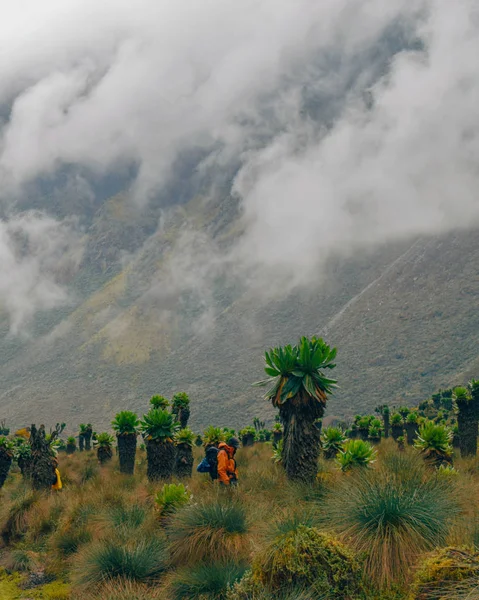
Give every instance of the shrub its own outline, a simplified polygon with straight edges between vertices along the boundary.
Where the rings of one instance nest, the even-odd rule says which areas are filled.
[[[179,409],[188,407],[190,403],[190,400],[188,394],[184,392],[179,392],[173,396],[173,400],[172,404],[174,409]]]
[[[162,516],[170,515],[177,511],[181,507],[185,505],[189,502],[191,495],[183,484],[165,484],[160,492],[158,492],[155,498],[155,501],[159,509]]]
[[[346,442],[343,448],[339,453],[337,459],[339,465],[342,471],[346,471],[356,467],[366,467],[373,463],[376,457],[376,452],[373,448],[370,443],[359,439],[351,439]]]
[[[230,502],[209,501],[189,506],[177,513],[168,529],[173,558],[178,562],[197,562],[204,559],[215,561],[235,559],[243,555],[249,543],[245,537],[248,531],[245,509],[241,504]]]
[[[7,518],[5,522],[2,526],[1,534],[3,541],[7,544],[11,542],[22,538],[26,532],[28,527],[28,517],[30,509],[38,502],[40,495],[36,492],[26,491],[22,491],[19,496],[15,500],[9,509]]]
[[[329,535],[304,525],[300,525],[275,539],[253,562],[253,576],[271,591],[282,591],[293,586],[313,587],[316,593],[321,594],[324,599],[355,597],[362,594],[361,573],[361,566],[355,555],[341,543]]]
[[[166,543],[163,539],[156,538],[132,539],[122,546],[114,540],[106,540],[88,549],[79,562],[78,571],[78,579],[81,584],[93,584],[102,582],[108,579],[122,578],[134,581],[149,581],[158,579],[166,570],[168,561],[168,552]]]
[[[192,567],[182,569],[177,572],[173,581],[173,592],[175,600],[197,599],[200,600],[221,600],[225,599],[229,588],[242,577],[246,569],[245,565],[228,562],[222,562],[220,563],[201,563]]]
[[[452,453],[452,432],[446,426],[436,424],[431,421],[428,421],[420,427],[418,436],[415,442],[415,447],[419,449],[427,461],[435,465],[439,465],[445,462],[450,462]]]
[[[330,459],[334,458],[342,448],[345,441],[345,438],[343,432],[340,428],[336,427],[329,427],[325,429],[321,437],[323,448],[325,458]]]
[[[226,596],[226,600],[324,600],[324,594],[318,593],[310,587],[306,587],[294,586],[282,592],[277,591],[272,592],[265,588],[260,582],[255,579],[251,570],[248,570],[244,575],[241,580],[237,582],[231,587]],[[357,600],[357,595],[354,600]]]
[[[479,553],[469,548],[454,548],[448,547],[436,550],[427,556],[416,572],[411,589],[410,600],[442,600],[446,598],[455,599],[462,598],[477,598],[477,590],[473,596],[473,589],[479,585]],[[464,596],[460,594],[465,591]]]
[[[281,463],[282,461],[283,445],[283,439],[282,439],[280,440],[279,440],[275,447],[273,449],[273,455],[272,457],[275,463]]]
[[[380,470],[357,473],[350,479],[341,481],[338,488],[331,490],[327,495],[321,508],[322,519],[325,526],[347,536],[356,550],[367,554],[366,569],[369,575],[381,585],[396,581],[403,581],[417,555],[445,542],[452,520],[458,513],[458,506],[454,497],[451,482],[425,476],[414,456],[410,459],[404,453],[396,459],[396,469],[392,464]]]

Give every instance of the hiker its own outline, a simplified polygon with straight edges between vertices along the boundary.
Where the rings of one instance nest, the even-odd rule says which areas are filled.
[[[62,483],[59,470],[58,467],[58,460],[55,456],[52,461],[55,470],[54,474],[54,478],[52,482],[52,490],[54,491],[58,491],[62,489]]]
[[[234,457],[240,444],[238,439],[232,436],[227,443],[221,442],[218,447],[218,454],[217,458],[218,464],[217,470],[220,483],[222,486],[236,485],[238,480],[238,474],[236,464]]]
[[[218,452],[218,448],[213,444],[206,447],[205,452],[205,458],[198,464],[197,471],[200,473],[209,473],[210,477],[212,481],[218,479],[218,464],[217,460]]]

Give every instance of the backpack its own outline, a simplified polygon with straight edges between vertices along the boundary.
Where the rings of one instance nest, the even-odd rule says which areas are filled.
[[[204,473],[209,473],[212,480],[218,479],[217,466],[217,461],[218,449],[214,446],[210,446],[206,451],[205,458],[201,461],[197,467],[197,472]]]

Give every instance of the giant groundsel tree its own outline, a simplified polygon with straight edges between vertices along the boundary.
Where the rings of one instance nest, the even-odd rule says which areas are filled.
[[[297,345],[273,348],[265,353],[265,371],[269,378],[256,385],[271,385],[265,395],[279,411],[280,417],[284,427],[282,463],[289,478],[311,483],[315,480],[320,449],[320,432],[314,422],[323,416],[328,394],[336,387],[336,380],[324,376],[324,369],[333,369],[335,365],[336,349],[332,348],[321,339],[314,337],[310,339],[302,337]]]

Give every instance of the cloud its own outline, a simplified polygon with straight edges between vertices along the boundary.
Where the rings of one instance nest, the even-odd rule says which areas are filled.
[[[134,166],[137,174],[132,188],[137,199],[143,202],[162,189],[171,175],[174,162],[186,149],[201,148],[203,161],[198,170],[211,171],[213,183],[223,168],[233,163],[237,174],[230,190],[241,200],[246,229],[242,239],[225,261],[240,261],[248,274],[260,269],[257,281],[264,282],[264,271],[275,275],[280,267],[293,284],[309,281],[332,253],[348,253],[364,246],[418,234],[430,234],[478,223],[478,185],[479,27],[476,3],[472,0],[298,0],[290,3],[273,0],[178,0],[105,0],[100,3],[89,0],[25,0],[10,4],[0,26],[0,184],[3,201],[8,202],[41,177],[75,164],[86,178]],[[185,255],[177,260],[180,273],[199,272],[196,244],[185,244]],[[170,281],[174,295],[187,284],[195,290],[197,280]],[[204,258],[214,274],[218,272],[217,254],[207,251]],[[190,247],[196,255],[194,261],[186,255]]]
[[[17,215],[7,220],[0,220],[0,309],[9,316],[11,334],[24,333],[36,312],[53,308],[66,304],[70,300],[63,284],[71,277],[81,260],[81,244],[74,231],[67,223],[61,223],[42,214],[30,212]]]

